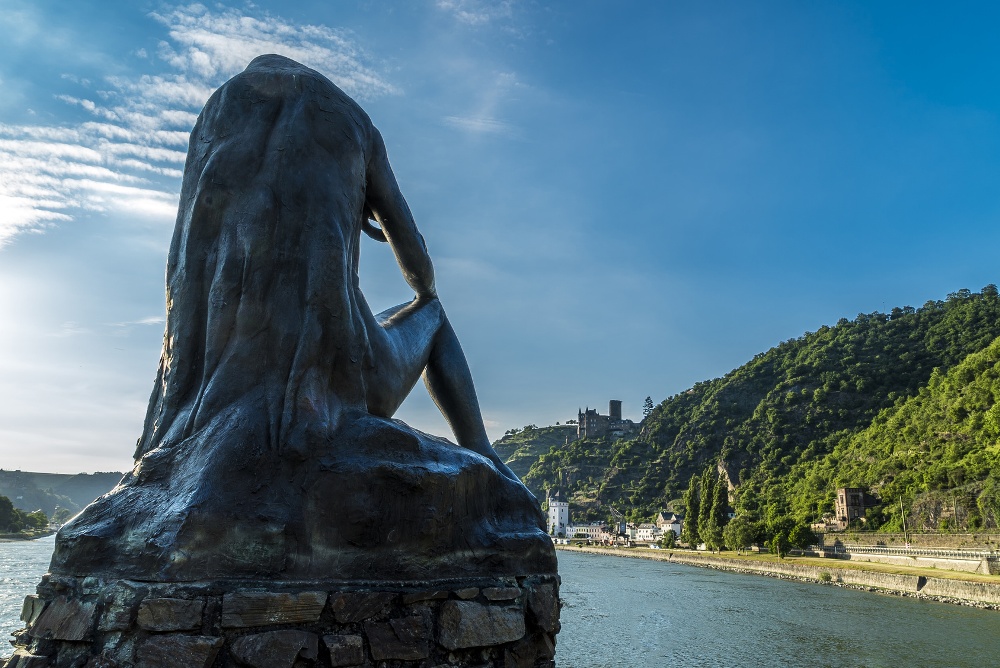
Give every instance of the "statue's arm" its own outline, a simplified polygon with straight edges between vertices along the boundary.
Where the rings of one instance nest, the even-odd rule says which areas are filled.
[[[367,169],[366,205],[371,209],[394,253],[405,280],[419,297],[436,298],[433,264],[407,204],[399,188],[390,166],[382,137],[377,130],[373,130],[372,148]]]

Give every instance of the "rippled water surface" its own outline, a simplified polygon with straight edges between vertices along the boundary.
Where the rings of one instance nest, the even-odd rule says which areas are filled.
[[[47,571],[54,544],[54,535],[37,540],[26,541],[0,542],[0,656],[7,656],[13,651],[8,642],[10,633],[22,626],[19,618],[24,597],[34,592],[41,576]]]
[[[656,561],[558,551],[561,578],[562,630],[558,637],[557,664],[562,668],[626,666],[649,667],[677,666],[900,667],[973,667],[1000,666],[1000,612],[763,577],[742,575]]]
[[[814,668],[825,666],[866,667],[983,667],[1000,665],[1000,613],[818,585],[790,582],[765,577],[734,574],[662,562],[559,551],[563,607],[557,654],[559,668],[696,666],[700,667],[775,666]],[[10,653],[6,635],[20,627],[19,614],[24,596],[33,592],[42,574],[47,570],[54,539],[50,537],[36,541],[0,543],[0,657]]]

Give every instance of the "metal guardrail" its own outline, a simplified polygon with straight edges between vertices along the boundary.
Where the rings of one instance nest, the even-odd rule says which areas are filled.
[[[1000,559],[1000,554],[992,550],[972,549],[960,549],[917,548],[874,546],[839,545],[835,546],[814,546],[813,549],[826,553],[837,554],[864,554],[915,557],[919,556],[958,559],[981,559],[996,560]]]

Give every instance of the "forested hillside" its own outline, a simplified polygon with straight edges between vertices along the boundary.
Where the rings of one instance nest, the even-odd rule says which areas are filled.
[[[664,400],[644,421],[638,437],[622,441],[576,442],[535,448],[539,453],[523,480],[541,498],[547,488],[559,487],[569,494],[579,516],[605,517],[609,503],[641,520],[670,504],[676,510],[692,476],[719,465],[736,488],[732,496],[737,512],[752,519],[770,521],[787,515],[808,522],[833,509],[833,490],[837,484],[870,484],[883,492],[883,501],[913,505],[920,493],[959,489],[971,496],[980,522],[995,523],[995,517],[983,513],[975,496],[995,484],[981,466],[990,459],[978,453],[997,444],[988,426],[999,389],[987,372],[978,373],[974,353],[984,353],[1000,334],[1000,297],[992,284],[976,294],[964,289],[918,308],[895,308],[889,313],[864,314],[777,345],[723,377],[696,384],[692,389]],[[896,426],[886,426],[896,410],[905,412],[914,439],[923,427],[956,436],[940,436],[939,459],[913,456],[906,460],[906,477],[850,463],[882,457],[868,450],[894,440]],[[957,424],[950,425],[914,414],[936,410],[926,395],[947,403]],[[890,424],[903,425],[902,416]]]
[[[8,497],[16,508],[26,511],[42,510],[49,517],[59,508],[65,509],[72,514],[76,514],[92,501],[107,492],[119,482],[123,475],[119,472],[100,472],[92,474],[54,474],[4,470],[0,468],[0,495]]]
[[[799,516],[813,515],[823,506],[833,502],[827,490],[850,483],[868,487],[884,500],[883,510],[870,513],[869,524],[896,530],[903,528],[895,505],[900,499],[909,511],[907,521],[909,528],[973,530],[1000,526],[1000,338],[981,351],[974,353],[946,373],[935,372],[917,395],[879,415],[870,427],[852,437],[838,442],[829,455],[799,464],[788,478],[788,493]]]
[[[539,428],[535,425],[528,425],[523,428],[509,430],[504,436],[494,444],[494,448],[515,474],[522,478],[527,474],[532,464],[536,462],[539,456],[549,451],[554,447],[564,445],[568,439],[575,438],[577,429],[575,425],[558,425]]]

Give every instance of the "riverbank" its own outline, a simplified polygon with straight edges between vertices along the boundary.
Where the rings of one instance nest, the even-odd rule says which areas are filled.
[[[52,535],[57,532],[53,530],[43,530],[45,531],[33,532],[7,533],[0,533],[0,543],[7,542],[26,541],[44,538]]]
[[[676,550],[654,550],[643,548],[612,548],[556,546],[563,551],[664,561],[746,574],[759,575],[924,599],[1000,611],[1000,576],[986,575],[963,572],[872,563],[859,564],[838,562],[828,559],[808,557],[788,557],[782,561],[773,555],[737,555],[730,553],[726,555]]]

